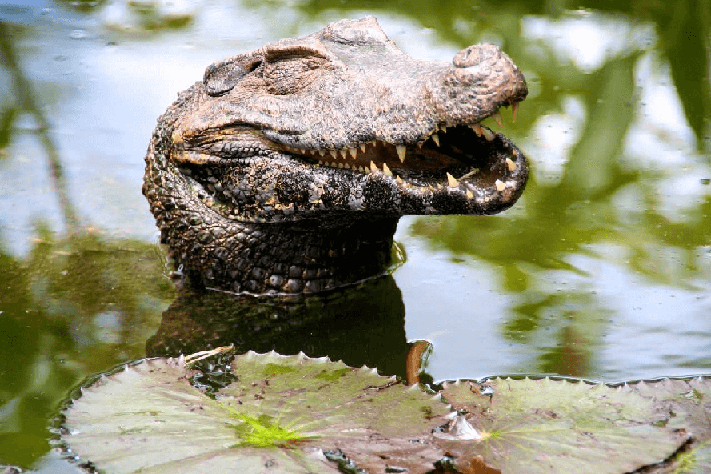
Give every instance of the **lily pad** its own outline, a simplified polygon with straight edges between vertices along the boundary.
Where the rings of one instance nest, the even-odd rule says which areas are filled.
[[[388,469],[409,469],[411,473],[430,470],[442,454],[430,441],[433,428],[446,422],[445,416],[450,410],[439,399],[367,368],[353,369],[340,362],[297,356],[281,356],[275,353],[261,355],[251,352],[234,359],[231,365],[236,381],[215,393],[213,399],[189,383],[195,371],[187,368],[183,359],[147,359],[111,375],[101,377],[92,385],[83,389],[82,394],[65,413],[67,434],[62,439],[77,457],[104,472],[233,472],[328,473],[355,467],[382,472]]]
[[[664,467],[650,472],[699,473],[706,473],[711,472],[711,380],[707,377],[695,377],[690,379],[665,379],[653,381],[642,381],[629,385],[629,389],[635,391],[641,395],[652,400],[659,414],[665,417],[662,421],[665,427],[687,432],[692,438],[692,442],[685,446],[685,450]]]
[[[642,469],[651,472],[670,472],[677,467],[683,472],[703,472],[709,465],[709,383],[704,380],[641,383],[612,386],[569,380],[495,378],[482,385],[472,382],[445,383],[441,396],[433,396],[366,367],[358,369],[323,358],[249,353],[235,357],[218,349],[179,359],[147,359],[95,380],[65,412],[63,443],[87,465],[105,472],[239,472],[320,473],[343,472],[431,472],[437,465],[441,470],[471,473],[627,472]]]
[[[553,380],[548,378],[515,380],[499,378],[487,381],[484,395],[478,383],[462,382],[445,384],[444,397],[463,413],[464,420],[475,434],[467,441],[448,441],[445,433],[442,443],[457,459],[457,468],[467,473],[472,459],[483,459],[489,467],[504,472],[548,473],[552,472],[599,473],[616,473],[633,471],[642,467],[664,462],[689,440],[689,434],[663,425],[670,415],[657,409],[654,400],[625,385],[616,387],[579,381]]]

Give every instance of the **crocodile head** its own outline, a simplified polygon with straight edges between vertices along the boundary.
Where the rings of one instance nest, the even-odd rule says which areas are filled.
[[[355,223],[369,223],[366,227],[386,227],[385,237],[376,231],[378,242],[392,238],[393,225],[378,225],[408,214],[495,214],[512,205],[522,193],[529,173],[524,155],[506,138],[479,123],[488,116],[500,121],[499,108],[511,105],[515,117],[517,105],[528,93],[523,73],[494,45],[473,45],[457,53],[451,63],[415,60],[403,53],[384,33],[374,18],[355,20],[341,20],[310,36],[277,41],[250,53],[235,56],[208,66],[202,81],[185,91],[160,120],[148,152],[144,191],[176,261],[207,275],[207,285],[226,278],[230,284],[215,286],[262,291],[270,289],[289,291],[287,274],[274,285],[265,282],[274,275],[273,269],[256,276],[235,270],[229,259],[244,261],[244,246],[225,248],[227,239],[237,233],[245,236],[259,224],[260,235],[277,231],[268,224],[291,224],[279,227],[277,233],[288,233],[313,227],[347,230],[350,234]],[[303,241],[301,246],[338,246],[343,235],[326,239],[331,243]],[[222,248],[223,257],[205,257],[203,247]],[[281,257],[289,266],[297,257]],[[216,268],[230,277],[214,277]],[[263,282],[244,285],[244,280]],[[175,226],[187,229],[178,233]]]

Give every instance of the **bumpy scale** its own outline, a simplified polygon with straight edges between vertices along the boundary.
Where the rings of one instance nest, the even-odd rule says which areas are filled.
[[[193,284],[239,292],[320,292],[381,273],[389,265],[392,240],[399,216],[409,214],[493,214],[509,208],[522,193],[528,176],[526,158],[508,139],[480,124],[487,116],[501,122],[500,106],[512,106],[515,117],[518,104],[528,94],[525,78],[509,58],[494,45],[473,45],[457,53],[451,64],[414,60],[403,53],[383,32],[375,19],[341,20],[312,35],[295,39],[284,39],[247,54],[238,55],[208,66],[203,79],[182,94],[160,119],[148,149],[143,190],[177,269],[183,269]]]

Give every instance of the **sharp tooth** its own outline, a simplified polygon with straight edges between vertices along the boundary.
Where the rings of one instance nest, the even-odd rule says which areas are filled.
[[[396,176],[396,181],[398,184],[402,184],[403,182],[401,178],[399,177],[401,176]]]
[[[379,171],[377,167],[371,159],[370,164],[370,169],[372,173]]]
[[[513,122],[515,122],[517,118],[517,113],[519,104],[518,102],[514,102],[512,106],[512,118]]]
[[[481,137],[482,133],[482,129],[481,125],[477,123],[478,124],[474,124],[470,125],[470,126],[474,132],[475,132],[478,137]]]
[[[433,134],[432,137],[433,140],[436,144],[438,148],[440,145],[440,143],[439,138],[437,134]]]
[[[469,189],[466,193],[466,197],[469,199],[473,199],[474,197],[474,195],[472,191],[470,190]]]
[[[397,145],[396,147],[398,156],[401,162],[405,162],[406,150],[405,146],[401,145]]]
[[[361,151],[364,152],[366,151],[366,145],[365,143],[361,143],[360,146]]]
[[[345,147],[340,150],[340,152],[341,154],[344,159],[347,158],[348,150],[349,149]]]
[[[451,187],[458,187],[459,183],[449,172],[446,173],[448,181],[448,185]]]
[[[501,114],[497,111],[491,116],[500,127],[503,127],[503,124]]]
[[[500,192],[504,191],[506,187],[505,183],[504,183],[500,180],[498,178],[495,182],[496,189]]]
[[[337,165],[338,168],[343,168],[343,163],[341,162],[340,161]]]
[[[505,158],[507,159],[505,160],[509,170],[511,172],[515,171],[517,168],[517,166],[515,162],[509,158]]]
[[[370,141],[370,144],[374,146],[378,145],[377,144],[377,143],[376,139],[374,139]]]
[[[355,159],[357,155],[357,148],[353,147],[350,147],[349,149],[349,153],[350,153],[353,159]]]
[[[350,169],[350,164],[346,163],[344,164],[344,168],[349,169]]]
[[[439,130],[445,133],[446,133],[447,129],[448,128],[444,125],[446,124],[440,124],[439,126]]]
[[[325,152],[326,153],[324,149],[319,149],[318,152],[321,156],[325,156]]]
[[[331,153],[332,158],[336,159],[337,158],[337,154],[336,150],[332,149],[330,151],[329,149],[330,155]]]
[[[422,141],[418,142],[417,143],[418,148],[422,148],[422,147],[424,143],[425,142],[420,142]]]
[[[323,165],[323,161],[321,160],[319,160],[318,163],[319,165]]]
[[[388,176],[392,176],[393,175],[390,169],[388,168],[386,163],[383,163],[383,173]]]
[[[487,141],[492,141],[494,138],[494,133],[490,130],[487,128],[482,127],[482,133]]]

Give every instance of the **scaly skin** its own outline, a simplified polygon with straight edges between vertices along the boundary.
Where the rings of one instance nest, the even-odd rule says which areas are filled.
[[[459,52],[451,64],[414,60],[403,53],[386,36],[374,18],[353,21],[342,20],[308,37],[281,40],[246,54],[235,56],[208,66],[203,80],[184,92],[159,120],[148,150],[143,190],[177,268],[183,270],[195,285],[240,292],[318,292],[346,285],[380,273],[389,265],[392,239],[399,216],[410,214],[494,214],[511,206],[523,191],[528,173],[526,158],[508,139],[478,124],[482,119],[497,114],[500,106],[516,106],[527,94],[526,80],[510,59],[493,45],[476,45]]]

